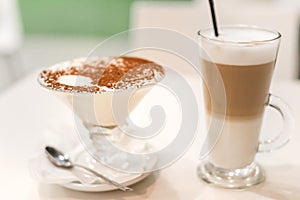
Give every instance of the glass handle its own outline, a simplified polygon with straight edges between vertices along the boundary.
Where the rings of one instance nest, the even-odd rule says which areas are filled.
[[[281,132],[275,137],[271,139],[268,139],[264,141],[260,141],[259,143],[258,152],[271,152],[277,149],[279,149],[288,143],[291,137],[292,130],[294,126],[294,119],[291,111],[288,105],[280,98],[271,94],[269,94],[268,99],[268,101],[266,105],[276,110],[280,115],[283,121],[283,126]]]

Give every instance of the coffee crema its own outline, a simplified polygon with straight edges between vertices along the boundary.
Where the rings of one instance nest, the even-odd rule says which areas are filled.
[[[89,59],[83,58],[58,64],[48,69],[41,72],[39,76],[39,81],[41,85],[50,89],[61,91],[69,92],[102,93],[118,90],[122,90],[130,88],[137,88],[160,81],[164,76],[164,70],[159,64],[142,58],[121,56],[123,57],[107,57],[91,58]],[[85,83],[80,83],[83,79]]]

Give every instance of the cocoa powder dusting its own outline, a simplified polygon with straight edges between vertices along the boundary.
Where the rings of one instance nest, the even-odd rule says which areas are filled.
[[[44,86],[50,89],[61,91],[70,92],[100,93],[115,90],[136,87],[141,87],[145,85],[158,82],[164,77],[164,70],[161,66],[151,61],[135,57],[127,57],[113,57],[109,59],[105,58],[98,58],[92,62],[89,63],[82,59],[80,62],[71,62],[65,67],[66,63],[59,66],[42,71],[39,76],[39,82]],[[91,83],[87,85],[82,85],[78,86],[74,85],[69,85],[59,82],[59,78],[63,76],[68,76],[70,75],[87,77],[91,79]]]

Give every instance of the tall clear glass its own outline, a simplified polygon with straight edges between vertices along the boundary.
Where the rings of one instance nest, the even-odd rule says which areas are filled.
[[[279,32],[252,26],[240,25],[227,26],[220,27],[220,36],[215,38],[213,29],[200,30],[198,34],[201,48],[200,52],[201,66],[205,82],[203,90],[206,114],[207,125],[209,126],[211,120],[224,120],[223,127],[216,142],[212,150],[207,158],[198,166],[198,174],[206,182],[219,186],[227,188],[243,188],[257,184],[261,182],[265,179],[265,174],[263,170],[254,160],[257,152],[262,152],[271,151],[282,146],[288,142],[290,138],[290,131],[293,120],[287,105],[278,98],[269,93],[269,90],[279,47],[281,35]],[[282,117],[284,124],[283,130],[276,138],[263,141],[259,141],[259,137],[263,120],[265,108],[268,106],[276,110]],[[216,76],[218,72],[222,78],[226,95],[226,100],[218,98]],[[226,105],[226,113],[222,112],[221,105]],[[213,68],[219,69],[214,72]]]

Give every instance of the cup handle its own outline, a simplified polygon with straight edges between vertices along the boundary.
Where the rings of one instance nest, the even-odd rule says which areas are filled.
[[[276,110],[280,115],[283,121],[283,126],[281,132],[275,137],[271,139],[268,139],[264,141],[260,141],[259,144],[258,148],[258,152],[271,152],[275,150],[279,149],[285,145],[289,142],[291,138],[291,134],[294,126],[294,118],[290,109],[288,105],[280,98],[271,94],[269,94],[268,99],[266,106],[268,106]]]

